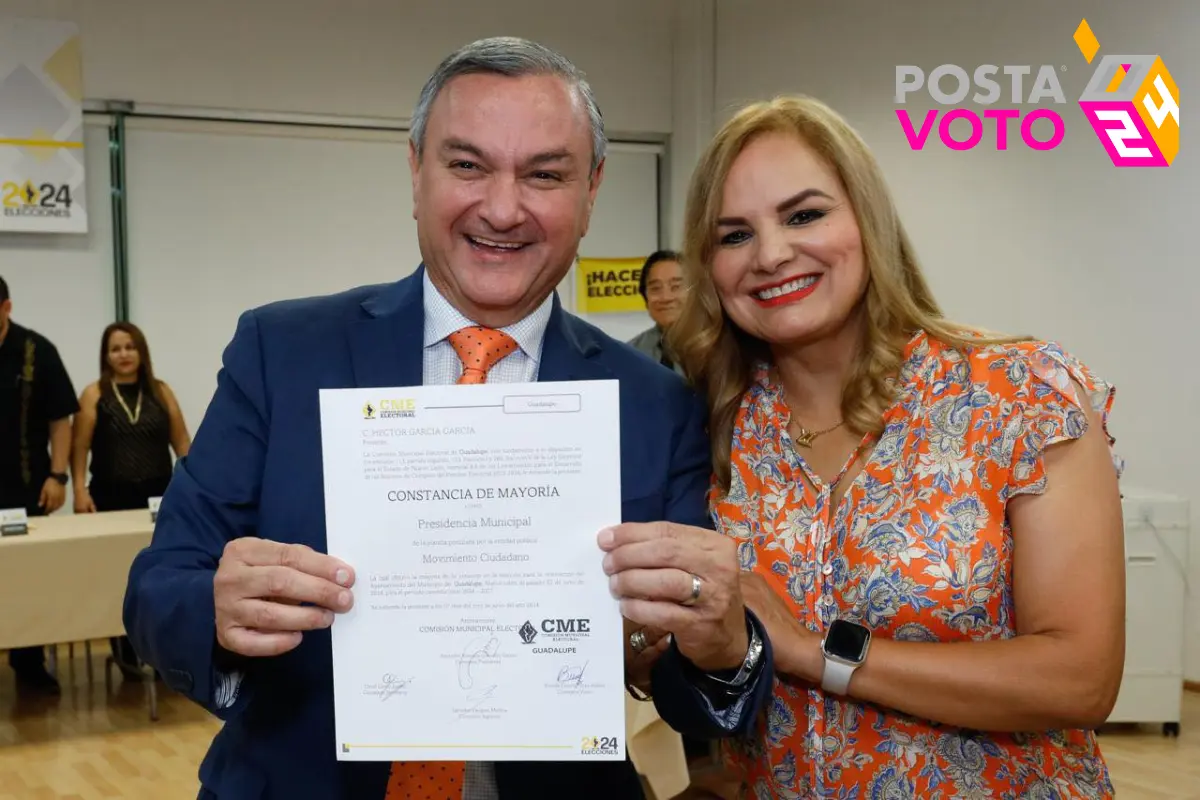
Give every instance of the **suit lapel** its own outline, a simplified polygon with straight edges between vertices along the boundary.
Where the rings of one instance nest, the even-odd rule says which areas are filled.
[[[424,268],[420,267],[413,275],[387,287],[361,304],[366,316],[351,323],[348,332],[352,366],[357,387],[420,386],[423,379],[423,340],[424,336],[423,281]]]
[[[601,350],[600,341],[591,328],[568,314],[562,308],[556,295],[543,343],[542,357],[537,380],[544,382],[580,380],[599,380],[611,378],[613,374],[594,358]]]

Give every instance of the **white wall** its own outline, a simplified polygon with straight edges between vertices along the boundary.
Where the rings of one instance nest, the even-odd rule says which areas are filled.
[[[688,185],[693,167],[712,135],[714,120],[716,0],[680,0],[676,6],[673,29],[672,64],[672,131],[667,159],[669,167],[666,208],[668,246],[678,249],[682,248],[682,228]]]
[[[82,29],[86,96],[155,104],[407,119],[428,74],[453,48],[487,35],[522,35],[561,50],[586,72],[598,95],[608,128],[614,132],[666,134],[671,127],[671,40],[672,0],[606,0],[602,7],[551,0],[435,0],[39,0],[0,0],[0,14],[74,20]]]
[[[1184,232],[1196,222],[1200,181],[1200,123],[1187,100],[1200,84],[1200,53],[1194,47],[1200,24],[1200,3],[1177,0],[1140,4],[1021,0],[992,4],[942,0],[902,3],[855,0],[827,3],[786,0],[717,0],[715,94],[718,125],[742,102],[795,91],[814,95],[840,110],[860,130],[882,162],[932,284],[950,316],[976,324],[1057,339],[1119,388],[1111,428],[1128,463],[1124,485],[1159,489],[1190,498],[1192,509],[1191,599],[1187,673],[1200,681],[1200,466],[1200,378],[1194,349],[1200,341],[1200,267]],[[908,149],[894,112],[894,66],[916,64],[927,71],[946,62],[971,70],[978,64],[1056,64],[1068,104],[1058,108],[1067,124],[1067,138],[1057,150],[1039,153],[1024,150],[952,152],[937,144],[920,153]],[[1075,103],[1093,72],[1071,39],[1081,17],[1086,16],[1105,53],[1162,54],[1182,94],[1182,153],[1171,168],[1159,170],[1112,168]],[[927,99],[910,105],[916,117],[933,105]]]

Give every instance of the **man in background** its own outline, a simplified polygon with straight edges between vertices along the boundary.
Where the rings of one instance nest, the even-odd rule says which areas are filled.
[[[474,43],[447,57],[426,83],[413,115],[408,153],[422,266],[395,284],[362,287],[332,296],[275,303],[243,314],[224,356],[217,389],[187,457],[181,460],[162,503],[152,543],[132,566],[123,617],[133,645],[169,684],[225,721],[200,769],[201,798],[320,798],[324,800],[521,800],[532,797],[569,797],[573,800],[637,800],[644,795],[631,762],[432,763],[338,762],[334,734],[331,624],[355,603],[355,568],[326,554],[319,392],[323,388],[615,379],[619,381],[622,521],[710,525],[705,498],[711,471],[704,404],[677,378],[561,308],[554,291],[575,260],[603,175],[606,140],[598,106],[585,79],[566,58],[530,41],[499,37]],[[733,642],[742,651],[710,672],[665,669],[680,660],[660,659],[654,682],[658,698],[704,737],[743,735],[771,691],[770,651]],[[698,597],[681,592],[679,604],[695,603],[696,614],[746,614],[739,600]],[[644,650],[631,630],[626,665]],[[738,674],[731,682],[717,676],[728,668]]]
[[[71,417],[79,408],[74,389],[55,346],[43,336],[12,321],[12,300],[7,282],[0,276],[0,509],[24,508],[30,517],[53,513],[65,503],[71,440]],[[10,650],[9,660],[21,688],[56,694],[60,691],[58,681],[46,671],[43,647],[37,646]],[[15,609],[7,609],[5,613],[20,613]]]
[[[632,346],[668,368],[682,374],[682,370],[665,348],[664,337],[666,331],[677,319],[681,310],[685,292],[684,281],[678,252],[669,250],[660,250],[650,255],[644,264],[640,275],[639,290],[655,325],[628,341]]]

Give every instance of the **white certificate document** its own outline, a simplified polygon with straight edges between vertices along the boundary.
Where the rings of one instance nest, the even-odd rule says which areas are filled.
[[[601,529],[621,522],[618,382],[608,381],[322,390],[320,398],[328,553],[355,567],[354,609],[336,619],[332,630],[337,756],[344,761],[438,760],[499,761],[621,760],[625,758],[623,631],[618,602],[611,595],[596,538]]]

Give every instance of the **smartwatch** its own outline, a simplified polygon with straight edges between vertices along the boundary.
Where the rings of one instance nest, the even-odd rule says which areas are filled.
[[[845,695],[854,671],[865,661],[871,638],[871,631],[862,625],[846,620],[838,619],[833,622],[827,631],[821,646],[825,662],[821,684],[822,690],[837,695]]]
[[[51,472],[48,476],[63,485],[67,484],[69,479],[67,473],[57,473]]]

